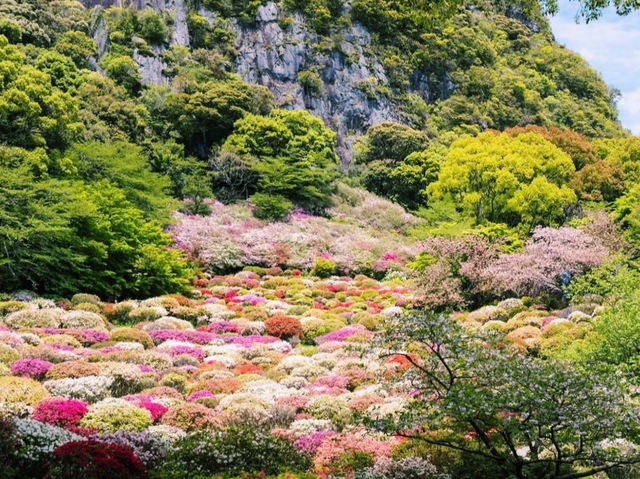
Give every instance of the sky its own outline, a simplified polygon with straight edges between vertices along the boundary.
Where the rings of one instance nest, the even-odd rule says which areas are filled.
[[[616,15],[614,10],[608,9],[600,19],[585,24],[583,20],[576,24],[575,17],[578,10],[578,3],[567,0],[560,0],[560,13],[550,19],[553,33],[559,43],[576,52],[586,59],[590,65],[600,72],[607,84],[620,90],[622,95],[617,104],[622,124],[636,135],[640,135],[640,10],[625,17]]]

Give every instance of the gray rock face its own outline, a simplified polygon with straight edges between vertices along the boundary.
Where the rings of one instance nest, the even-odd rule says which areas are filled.
[[[270,89],[281,108],[304,109],[322,118],[326,125],[337,133],[338,153],[347,167],[352,161],[352,148],[357,138],[372,126],[386,121],[405,122],[398,108],[385,93],[388,81],[384,68],[376,56],[370,52],[369,45],[371,38],[366,28],[357,24],[340,32],[340,40],[334,39],[334,43],[327,47],[320,47],[318,35],[306,27],[302,15],[298,13],[292,15],[285,29],[279,23],[283,15],[275,1],[259,6],[255,26],[245,28],[232,20],[232,27],[237,35],[235,45],[238,52],[235,65],[238,74],[247,82],[264,85]],[[189,35],[187,21],[188,8],[184,0],[82,0],[86,7],[128,6],[139,9],[151,8],[159,12],[170,10],[174,20],[170,43],[189,47]],[[168,83],[162,72],[166,66],[161,59],[165,46],[151,46],[154,56],[145,56],[136,51],[133,58],[137,62],[143,84],[162,85]],[[98,45],[100,58],[108,50],[108,33],[103,22],[94,29],[94,39]],[[423,98],[428,99],[430,94],[427,83],[417,72],[412,79],[412,90]],[[305,87],[299,80],[299,72],[312,71],[320,77],[319,89]],[[211,22],[214,14],[200,6],[198,12]]]
[[[150,8],[161,13],[169,10],[173,18],[173,27],[169,43],[189,47],[189,35],[187,23],[187,7],[184,0],[81,0],[87,8],[99,7],[106,8],[113,6],[118,7],[129,7],[139,9]],[[165,46],[149,46],[155,56],[141,55],[136,49],[132,57],[138,65],[142,83],[146,85],[154,85],[158,86],[168,83],[167,78],[162,74],[166,66],[162,59],[162,54],[165,50]],[[94,29],[93,38],[98,48],[98,59],[106,53],[108,44],[108,32],[103,19]],[[99,70],[97,61],[92,61],[93,67]]]
[[[166,2],[166,8],[173,10],[174,22],[171,39],[171,43],[183,46],[189,46],[189,34],[187,24],[187,8],[185,4],[185,0],[158,0]]]
[[[138,65],[138,70],[140,74],[141,82],[146,85],[153,85],[160,86],[168,83],[167,78],[163,75],[163,71],[166,67],[166,65],[162,60],[161,55],[165,47],[157,46],[152,46],[151,49],[155,55],[152,56],[141,55],[138,50],[134,50],[133,59]]]
[[[352,160],[352,146],[356,139],[371,126],[386,121],[403,121],[401,116],[379,87],[389,84],[383,67],[375,56],[366,51],[371,36],[363,26],[356,25],[342,32],[342,42],[330,51],[323,51],[310,47],[318,42],[317,35],[305,27],[303,17],[299,14],[292,15],[289,26],[284,30],[278,22],[279,12],[278,7],[273,1],[259,7],[255,28],[244,28],[235,23],[237,56],[236,65],[237,72],[245,81],[264,85],[272,91],[279,105],[289,108],[304,109],[322,118],[327,126],[336,131],[338,139],[338,152],[347,166]],[[309,70],[318,73],[322,79],[319,91],[308,91],[298,80],[299,72]]]

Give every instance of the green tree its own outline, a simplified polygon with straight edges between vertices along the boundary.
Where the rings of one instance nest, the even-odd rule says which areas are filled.
[[[281,195],[269,195],[260,193],[256,193],[249,198],[254,207],[252,213],[257,218],[270,221],[275,221],[280,220],[287,216],[291,211],[293,204]]]
[[[73,212],[81,209],[82,205],[74,196],[73,185],[53,180],[38,182],[26,165],[21,166],[0,164],[0,173],[3,179],[0,183],[0,287],[4,292],[24,288],[42,292],[68,294],[85,288],[77,279],[91,275],[91,270],[84,262],[86,256],[75,241],[71,219]]]
[[[205,200],[213,196],[211,188],[211,180],[205,172],[200,172],[187,176],[184,180],[184,185],[182,188],[182,194],[184,202],[184,210],[192,214],[201,215],[207,215],[211,213],[211,209]]]
[[[425,133],[404,125],[396,123],[384,122],[370,128],[366,136],[358,143],[357,150],[356,162],[365,164],[378,160],[391,160],[394,164],[402,161],[410,154],[419,151],[423,151],[428,145],[428,138]]]
[[[117,84],[123,87],[130,95],[135,95],[141,90],[141,79],[137,64],[131,57],[122,55],[110,55],[102,58],[101,63],[107,74]]]
[[[624,382],[615,375],[599,373],[597,369],[582,370],[577,363],[531,358],[504,346],[503,339],[497,335],[467,333],[456,321],[427,312],[417,312],[410,316],[389,320],[385,335],[380,336],[386,356],[401,355],[409,366],[398,375],[419,390],[401,414],[374,421],[374,425],[391,433],[460,452],[494,466],[494,477],[511,477],[519,479],[577,479],[612,470],[621,465],[640,463],[640,452],[633,446],[627,454],[604,446],[603,442],[614,437],[634,441],[639,431],[640,422]]]
[[[335,133],[325,127],[320,119],[304,111],[273,110],[269,116],[247,115],[235,124],[234,131],[227,139],[222,148],[235,150],[240,155],[255,158],[251,165],[258,177],[257,190],[272,195],[280,195],[309,211],[321,212],[330,205],[330,196],[333,191],[333,182],[337,175],[336,168],[338,160],[334,150],[335,146]]]
[[[56,42],[55,47],[56,51],[68,57],[80,68],[89,68],[89,58],[97,56],[98,51],[95,41],[87,36],[84,32],[76,31],[68,31],[61,35]]]
[[[76,289],[103,295],[110,298],[120,298],[124,296],[144,297],[184,291],[191,271],[178,250],[169,248],[171,240],[156,221],[145,218],[144,214],[127,200],[125,194],[106,180],[104,180],[82,190],[78,196],[86,206],[84,210],[75,212],[71,222],[86,258],[85,264],[91,274],[82,278]]]
[[[140,209],[145,216],[162,220],[165,219],[171,203],[167,194],[170,185],[167,177],[151,171],[147,158],[142,147],[123,141],[111,143],[88,142],[75,144],[65,153],[72,162],[77,176],[85,182],[90,183],[97,183],[105,179],[117,186],[123,191],[128,201]]]
[[[622,169],[624,176],[625,182],[631,185],[640,182],[640,138],[636,137],[629,137],[625,138],[605,139],[598,139],[594,141],[594,145],[597,155],[607,163]]]
[[[529,230],[538,225],[545,225],[558,226],[566,217],[566,209],[577,202],[577,197],[572,189],[564,185],[560,187],[550,182],[543,176],[537,176],[527,185],[520,187],[507,202],[507,209],[516,213]]]
[[[640,247],[640,185],[637,185],[632,188],[615,202],[614,216],[626,239],[632,242],[636,247]]]
[[[87,75],[86,82],[81,85],[78,91],[78,98],[82,106],[78,115],[84,126],[82,134],[84,140],[110,141],[115,140],[127,140],[140,143],[151,135],[149,124],[151,115],[147,108],[130,97],[124,88],[115,84],[113,80],[106,78],[95,72]]]
[[[0,119],[0,141],[8,145],[30,148],[41,147],[62,149],[79,134],[82,125],[77,121],[78,102],[72,95],[55,86],[51,75],[31,65],[26,64],[26,58],[15,45],[10,45],[5,37],[0,35]]]
[[[575,171],[572,161],[568,155],[541,137],[531,133],[523,134],[513,138],[506,134],[487,132],[474,137],[464,137],[453,142],[442,162],[438,179],[427,188],[431,198],[450,198],[463,207],[479,223],[486,221],[514,224],[521,220],[549,224],[561,219],[557,215],[551,218],[541,216],[538,210],[545,208],[538,202],[556,198],[551,209],[555,214],[559,205],[564,206],[571,202],[573,193],[567,186]],[[527,201],[526,193],[535,193],[536,198],[529,204],[517,204],[514,198],[518,190],[518,200]],[[535,178],[540,179],[533,185]]]
[[[270,92],[264,87],[246,84],[235,76],[229,76],[226,80],[222,81],[213,80],[201,85],[192,93],[183,92],[171,94],[167,99],[166,104],[169,119],[181,136],[190,153],[194,153],[202,158],[206,158],[212,144],[223,139],[232,131],[234,123],[248,113],[261,114],[267,114],[273,106],[274,101]]]
[[[0,287],[6,291],[24,288],[47,294],[68,295],[81,290],[101,295],[106,298],[139,297],[183,291],[191,274],[190,269],[177,250],[167,249],[171,242],[158,223],[145,217],[142,212],[127,201],[123,192],[105,180],[90,186],[82,183],[52,179],[37,180],[25,165],[18,167],[0,165],[0,172],[5,181],[0,182]]]

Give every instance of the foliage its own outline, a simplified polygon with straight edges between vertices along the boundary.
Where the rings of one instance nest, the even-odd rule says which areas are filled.
[[[574,364],[555,361],[536,360],[507,350],[496,337],[469,334],[448,319],[428,313],[417,313],[390,323],[384,338],[389,354],[400,354],[408,360],[410,367],[401,374],[421,388],[409,408],[398,417],[380,421],[377,426],[404,436],[417,438],[424,442],[458,450],[494,463],[504,474],[519,478],[539,477],[562,478],[584,477],[612,469],[618,465],[640,461],[638,453],[633,450],[626,456],[601,450],[601,441],[609,438],[612,431],[618,431],[619,437],[634,438],[638,424],[626,395],[625,385],[617,377],[591,371],[587,375]]]
[[[44,71],[26,63],[26,57],[17,47],[8,43],[6,37],[0,35],[0,56],[4,63],[0,93],[0,141],[8,145],[24,147],[30,149],[38,147],[63,148],[80,132],[81,127],[77,120],[78,102],[67,92],[55,86],[52,77]]]
[[[633,2],[629,2],[622,0],[582,0],[578,2],[580,5],[579,16],[588,22],[599,18],[605,8],[610,6],[614,7],[617,14],[620,15],[627,15],[637,9],[638,5]],[[549,12],[553,14],[557,12],[558,8],[558,4],[557,0],[544,0],[543,4]]]
[[[9,479],[17,475],[17,465],[14,457],[12,457],[15,450],[19,447],[20,443],[17,437],[17,431],[15,425],[9,416],[3,414],[0,417],[0,460],[3,465],[3,467],[0,473],[0,478],[5,479]]]
[[[570,156],[574,164],[576,171],[580,170],[586,166],[597,161],[595,149],[593,145],[581,134],[571,130],[552,126],[547,127],[535,125],[527,125],[524,127],[515,127],[504,130],[511,136],[516,136],[530,132],[538,135],[544,138],[562,150]]]
[[[327,278],[334,274],[336,266],[334,261],[326,258],[320,257],[316,257],[311,273],[312,274],[322,278]]]
[[[136,406],[126,401],[114,399],[98,403],[90,407],[88,412],[84,416],[81,421],[81,426],[104,433],[115,432],[119,430],[134,431],[140,431],[148,427],[151,423],[151,415],[147,410]]]
[[[234,125],[234,131],[226,140],[222,148],[235,150],[241,156],[252,157],[251,166],[258,176],[257,187],[263,193],[274,195],[281,195],[310,212],[322,212],[330,203],[330,195],[334,189],[332,183],[337,175],[333,169],[337,162],[337,157],[334,151],[335,141],[335,134],[326,128],[320,119],[302,111],[275,110],[268,116],[247,115]]]
[[[308,459],[294,449],[292,445],[287,441],[256,429],[242,428],[229,428],[216,433],[199,433],[188,436],[174,444],[174,448],[168,454],[163,469],[164,477],[189,477],[194,474],[211,475],[219,473],[238,474],[245,472],[263,472],[267,474],[276,474],[287,471],[303,471],[308,465]]]
[[[603,201],[610,202],[615,200],[624,193],[624,177],[623,172],[619,165],[602,161],[598,161],[587,165],[577,172],[572,181],[571,185],[578,195],[580,199],[590,201]]]
[[[259,193],[255,193],[249,198],[254,207],[252,213],[255,217],[263,220],[272,221],[282,220],[284,218],[291,212],[293,204],[282,195],[271,195]]]
[[[129,202],[122,191],[104,180],[95,183],[91,189],[80,183],[48,180],[40,182],[23,169],[8,169],[0,167],[7,181],[0,186],[0,223],[6,243],[0,264],[0,277],[5,288],[12,289],[27,287],[43,291],[71,292],[80,289],[112,297],[124,294],[146,294],[143,292],[179,290],[188,274],[187,268],[177,252],[165,249],[170,242],[157,222],[145,220],[143,213]],[[126,176],[123,181],[131,181]]]
[[[603,365],[614,365],[621,371],[630,375],[630,380],[635,383],[634,375],[640,365],[640,359],[635,348],[640,332],[636,319],[639,312],[639,301],[637,289],[640,279],[636,268],[631,268],[619,259],[606,264],[582,278],[568,290],[575,300],[583,299],[587,293],[591,299],[595,293],[606,299],[611,306],[593,320],[593,331],[582,340],[574,342],[564,351],[558,349],[554,354],[561,357],[575,358],[593,368],[607,368]]]
[[[21,402],[30,405],[36,404],[49,395],[47,389],[42,386],[42,384],[28,377],[20,377],[4,376],[0,378],[0,401],[8,403]]]
[[[165,218],[170,205],[170,200],[166,193],[169,183],[167,178],[151,171],[142,147],[126,142],[105,143],[97,142],[76,143],[66,152],[73,165],[77,176],[86,183],[96,183],[106,179],[124,192],[127,200],[144,212],[145,216],[161,220]]]
[[[569,156],[538,135],[528,133],[512,138],[507,135],[488,132],[474,137],[465,137],[454,142],[443,160],[437,181],[427,187],[431,197],[435,200],[439,198],[450,198],[456,201],[479,223],[484,221],[505,222],[512,225],[522,221],[529,229],[537,225],[556,225],[562,222],[566,216],[565,209],[576,201],[575,193],[567,186],[575,171]]]
[[[111,55],[104,57],[101,61],[102,65],[109,77],[117,84],[123,87],[129,94],[136,95],[141,87],[141,80],[137,65],[133,59],[127,56],[121,55]]]
[[[356,161],[360,163],[370,163],[373,161],[386,160],[390,160],[395,164],[402,161],[412,153],[425,150],[428,145],[428,138],[426,134],[422,132],[401,124],[387,122],[376,125],[370,128],[366,136],[361,142],[358,147],[358,154]]]
[[[640,244],[640,186],[635,185],[626,194],[618,199],[615,204],[614,216],[625,238],[629,241],[636,245]]]
[[[60,36],[56,42],[55,47],[56,51],[68,57],[80,68],[87,68],[89,65],[89,58],[96,56],[98,52],[96,44],[94,40],[81,31],[67,31]]]
[[[208,155],[211,145],[224,139],[234,129],[234,123],[248,113],[259,114],[267,114],[273,106],[273,98],[271,94],[266,88],[244,83],[239,78],[230,75],[222,81],[211,81],[198,85],[193,92],[177,92],[169,95],[166,101],[166,115],[190,152],[194,153],[204,158]]]

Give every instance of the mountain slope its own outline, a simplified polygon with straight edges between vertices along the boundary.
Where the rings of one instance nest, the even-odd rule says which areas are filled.
[[[180,47],[219,53],[214,66],[237,72],[245,81],[267,86],[280,107],[305,109],[318,116],[338,134],[338,152],[345,163],[351,162],[353,142],[372,125],[388,121],[405,123],[433,134],[455,128],[468,129],[504,128],[532,123],[567,127],[590,136],[616,136],[622,134],[610,92],[597,74],[578,56],[555,44],[536,3],[524,2],[503,7],[496,2],[483,2],[444,14],[424,12],[418,20],[395,2],[374,3],[363,0],[352,2],[313,2],[300,8],[295,2],[250,2],[187,2],[172,0],[128,3],[145,19],[149,9],[160,14],[171,31],[154,39],[144,38],[144,32],[132,31],[130,38],[111,34],[123,25],[114,19],[125,14],[126,10],[103,11],[104,6],[121,6],[123,2],[85,0],[85,6],[94,8],[93,34],[102,57],[129,43],[129,54],[136,60],[143,84],[170,85],[175,79],[167,55]]]

